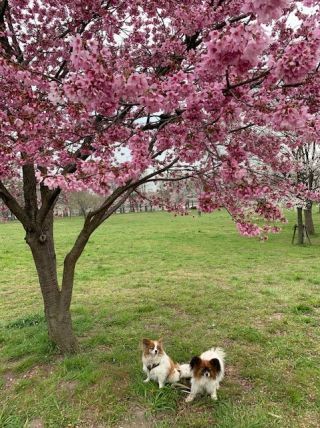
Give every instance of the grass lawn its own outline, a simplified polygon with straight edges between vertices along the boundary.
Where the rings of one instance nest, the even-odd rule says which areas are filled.
[[[150,213],[115,215],[94,234],[78,264],[72,309],[75,329],[82,345],[79,355],[62,358],[48,341],[42,311],[42,302],[30,253],[24,240],[24,233],[18,223],[0,224],[0,428],[45,427],[121,427],[125,428],[168,427],[271,428],[320,427],[320,237],[312,238],[312,246],[291,245],[293,212],[281,233],[273,236],[266,242],[240,237],[231,221],[223,211],[211,215],[175,217],[167,213]],[[184,362],[212,346],[222,346],[227,353],[226,376],[218,393],[218,402],[202,397],[190,404],[184,403],[185,393],[168,386],[159,391],[156,384],[143,384],[140,341],[144,337],[156,338],[163,336],[167,353],[176,361]],[[56,221],[56,239],[58,262],[62,267],[62,256],[70,246],[82,223],[82,219],[65,219]],[[320,232],[320,214],[314,213],[316,228]]]

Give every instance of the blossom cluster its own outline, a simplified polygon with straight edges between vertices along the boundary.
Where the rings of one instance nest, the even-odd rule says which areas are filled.
[[[23,176],[23,166],[34,166],[36,181],[51,189],[57,188],[74,191],[88,189],[107,195],[118,189],[141,183],[151,173],[151,181],[159,179],[172,195],[182,191],[181,181],[185,180],[198,191],[200,208],[206,213],[224,206],[237,221],[239,232],[250,235],[259,235],[260,229],[247,219],[258,215],[269,221],[281,219],[281,213],[277,206],[297,191],[290,177],[297,174],[301,165],[285,154],[284,147],[295,149],[306,141],[318,141],[320,126],[319,56],[320,52],[319,11],[316,1],[272,0],[213,2],[205,0],[170,0],[123,2],[78,1],[68,0],[62,3],[50,0],[44,6],[42,1],[12,0],[4,15],[0,41],[0,161],[0,181],[8,183]],[[181,199],[173,201],[170,208],[181,211]],[[162,192],[163,203],[170,209],[169,199]],[[291,25],[292,16],[297,17],[297,24]]]

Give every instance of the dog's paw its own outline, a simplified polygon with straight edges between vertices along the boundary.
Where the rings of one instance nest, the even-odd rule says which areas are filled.
[[[148,378],[146,379],[142,382],[147,383],[151,380]]]
[[[217,395],[211,395],[212,400],[217,401]]]
[[[192,402],[194,398],[194,397],[190,395],[189,394],[185,400],[185,402]]]

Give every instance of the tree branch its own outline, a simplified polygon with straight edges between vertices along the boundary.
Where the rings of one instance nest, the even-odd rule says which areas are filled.
[[[120,196],[125,192],[129,190],[133,190],[143,184],[151,178],[171,168],[179,159],[178,156],[169,164],[162,168],[151,173],[146,176],[135,182],[129,182],[126,186],[120,187],[113,192],[99,208],[92,212],[88,213],[86,220],[88,222],[88,226],[91,223],[93,218],[98,215],[107,210],[117,199]]]
[[[36,181],[34,165],[26,164],[22,166],[23,176],[23,189],[25,205],[25,212],[34,224],[36,219],[38,211],[37,198],[37,185]]]
[[[125,191],[126,187],[119,187],[106,199],[100,207],[95,210],[88,213],[86,219],[86,223],[90,224],[92,218],[97,215],[109,208],[124,191]]]
[[[18,40],[14,31],[14,27],[13,27],[11,15],[9,5],[7,8],[7,16],[8,26],[11,32],[11,34],[14,50],[15,48],[15,55],[17,59],[20,64],[23,62],[23,53],[20,47]]]
[[[195,174],[191,175],[187,175],[177,178],[160,178],[150,179],[145,182],[145,183],[152,182],[160,182],[158,181],[173,182],[180,181],[195,177]]]
[[[62,190],[58,187],[51,191],[46,192],[42,192],[43,199],[42,200],[42,205],[39,211],[38,219],[41,225],[43,223],[48,213],[54,204]],[[79,149],[74,153],[75,159],[85,160],[92,154],[82,154],[83,149],[91,149],[91,144],[93,140],[93,136],[88,136],[84,138],[83,143]],[[64,175],[69,173],[73,173],[77,170],[76,163],[70,163],[63,169],[62,174]],[[42,186],[45,187],[45,185]]]
[[[223,90],[224,93],[228,93],[229,90],[252,83],[264,78],[265,77],[270,73],[270,70],[266,70],[266,71],[261,73],[257,76],[247,79],[238,83],[231,84],[227,79],[227,87],[224,89]]]
[[[29,217],[26,214],[24,210],[20,205],[16,199],[7,189],[4,184],[0,181],[0,197],[3,201],[4,203],[10,210],[18,219],[22,224],[25,229],[31,230],[33,227]]]
[[[142,129],[143,131],[148,130],[158,129],[159,130],[169,123],[179,118],[185,110],[181,110],[177,109],[174,115],[166,114],[162,114],[159,116],[160,120],[156,122],[150,122],[143,126]]]
[[[4,34],[6,30],[4,17],[8,7],[8,0],[4,0],[0,2],[0,32]],[[10,44],[6,35],[1,35],[0,38],[0,44],[5,52],[9,58],[13,55],[13,50]]]
[[[117,210],[127,199],[130,195],[135,189],[136,188],[131,188],[119,199],[115,205],[110,206],[110,207],[105,213],[102,217],[98,225],[98,226],[101,224]]]
[[[255,125],[254,123],[250,123],[241,127],[230,130],[229,133],[233,133],[243,130],[247,129]]]

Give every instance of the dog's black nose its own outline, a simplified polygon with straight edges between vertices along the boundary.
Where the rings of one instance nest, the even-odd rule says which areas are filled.
[[[159,353],[158,352],[157,348],[156,350],[155,348],[155,354]]]

